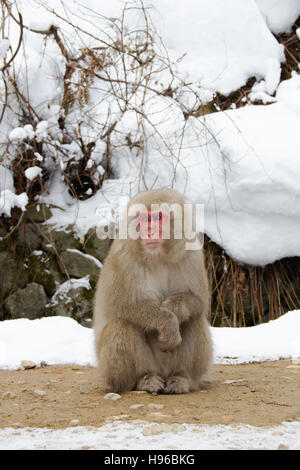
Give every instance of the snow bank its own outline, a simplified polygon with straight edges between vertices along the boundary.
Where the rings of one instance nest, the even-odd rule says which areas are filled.
[[[169,53],[173,59],[184,56],[177,69],[193,81],[199,81],[201,86],[210,90],[226,94],[244,85],[250,76],[272,80],[268,70],[272,61],[278,69],[277,78],[279,82],[280,62],[284,60],[283,49],[270,32],[255,2],[246,0],[227,0],[225,9],[223,0],[189,0],[185,2],[179,2],[173,9],[170,0],[153,0],[145,3],[154,5],[162,22],[156,20],[161,34]]]
[[[281,358],[296,358],[300,357],[300,310],[289,312],[277,319],[253,327],[241,328],[212,328],[213,337],[215,348],[215,362],[232,364],[252,362],[258,362],[268,360],[277,360]]]
[[[46,317],[38,320],[19,319],[15,320],[7,320],[0,323],[0,369],[8,369],[12,370],[22,368],[21,360],[30,360],[39,365],[42,361],[52,364],[74,364],[96,366],[93,338],[93,330],[81,326],[74,319],[63,317]],[[215,362],[219,364],[229,364],[244,363],[256,361],[276,360],[282,358],[300,358],[300,310],[287,313],[281,317],[268,323],[249,328],[211,328],[215,349]]]
[[[280,86],[279,91],[278,102],[267,106],[247,107],[208,116],[203,123],[204,129],[198,128],[202,135],[202,142],[209,140],[207,145],[181,158],[187,168],[188,192],[194,202],[202,202],[205,206],[205,231],[214,241],[222,246],[230,256],[241,262],[256,265],[264,265],[285,257],[300,255],[300,212],[300,142],[297,131],[300,127],[300,102],[293,102],[293,106],[297,107],[297,113],[286,103],[299,96],[291,90],[288,94]],[[211,136],[217,136],[216,143]],[[298,95],[300,81],[298,76]],[[288,84],[282,84],[286,89]]]
[[[4,321],[0,323],[0,368],[5,369],[16,369],[21,368],[21,363],[22,359],[34,361],[38,366],[44,360],[49,364],[64,364],[95,365],[95,361],[93,339],[93,331],[78,324],[76,321],[66,317],[47,317],[36,320],[21,319]]]
[[[176,60],[181,57],[178,67],[178,73],[185,75],[210,91],[217,91],[227,94],[243,85],[249,77],[267,78],[269,62],[274,61],[279,65],[284,59],[283,49],[272,35],[264,18],[271,18],[273,24],[282,30],[290,27],[299,7],[291,0],[281,15],[278,6],[274,12],[274,7],[264,0],[257,1],[251,0],[227,0],[225,9],[223,0],[189,0],[185,2],[179,2],[174,9],[172,0],[144,0],[144,6],[150,8],[153,22],[167,49],[171,59]],[[101,28],[104,22],[100,15],[111,18],[120,16],[123,2],[116,0],[109,2],[102,2],[100,10],[98,0],[82,0],[79,5],[75,0],[68,0],[68,14],[72,23],[88,30],[91,36],[85,39],[92,45],[93,37],[105,37]],[[34,29],[45,30],[49,25],[54,24],[62,28],[74,44],[80,42],[80,35],[74,35],[72,28],[61,20],[58,15],[65,17],[66,13],[60,1],[53,0],[48,10],[38,6],[33,0],[20,1],[24,24],[32,24],[32,18],[36,18],[34,22]],[[47,98],[48,90],[54,93],[48,78],[44,82],[40,83],[42,77],[36,66],[37,60],[41,53],[38,35],[28,34],[28,41],[32,49],[30,61],[35,70],[32,87],[39,81],[38,94],[39,104],[43,101],[39,92],[44,91]],[[128,17],[126,27],[132,30],[142,24],[142,16],[133,10]],[[47,77],[53,76],[54,66],[46,57],[44,65],[48,70]],[[53,54],[56,46],[52,46]],[[57,16],[50,12],[55,11]]]
[[[298,0],[284,0],[284,9],[282,2],[277,0],[255,0],[257,5],[264,17],[269,28],[276,34],[284,33],[284,32],[288,33],[291,31],[291,27],[295,22],[300,14],[300,4]]]

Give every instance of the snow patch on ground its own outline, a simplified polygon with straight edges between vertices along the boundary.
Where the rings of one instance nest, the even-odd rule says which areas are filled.
[[[6,428],[0,430],[0,449],[12,449],[35,450],[40,449],[55,450],[87,449],[106,450],[156,450],[160,449],[181,450],[276,450],[283,446],[295,450],[300,450],[300,422],[283,423],[279,426],[273,427],[256,427],[242,424],[236,425],[193,425],[189,424],[179,425],[179,431],[172,431],[172,425],[169,426],[170,431],[155,433],[155,429],[163,426],[156,424],[136,422],[127,423],[119,421],[115,421],[99,428],[79,426],[60,430],[53,430],[45,428],[26,428],[20,429]],[[168,425],[164,425],[167,430]]]
[[[72,364],[96,366],[96,358],[94,348],[94,339],[93,330],[82,326],[73,319],[66,317],[56,316],[58,317],[46,317],[35,320],[21,319],[4,321],[0,323],[0,369],[14,370],[22,368],[21,361],[26,360],[33,361],[38,365],[43,361],[49,364]],[[215,351],[215,364],[232,364],[300,357],[300,310],[295,310],[287,313],[279,318],[270,322],[252,327],[242,328],[211,328]],[[87,287],[88,279],[79,280],[81,286]],[[68,290],[70,284],[63,287]]]

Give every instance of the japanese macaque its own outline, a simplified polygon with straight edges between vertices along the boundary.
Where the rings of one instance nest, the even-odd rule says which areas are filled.
[[[100,388],[104,391],[123,392],[133,390],[140,390],[159,393],[185,393],[199,389],[206,380],[212,361],[212,344],[207,316],[210,308],[210,297],[207,277],[200,244],[195,233],[193,249],[187,249],[188,242],[184,228],[187,219],[176,225],[179,215],[176,211],[168,210],[173,207],[180,208],[183,219],[192,218],[191,214],[183,210],[188,201],[181,195],[170,189],[143,191],[129,202],[126,225],[132,232],[132,225],[136,228],[136,236],[114,240],[100,274],[94,301],[94,323],[95,343],[100,379]],[[164,236],[165,227],[169,236]]]

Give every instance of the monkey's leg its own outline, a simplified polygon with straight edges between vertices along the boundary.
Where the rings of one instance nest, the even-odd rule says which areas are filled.
[[[209,374],[212,362],[212,345],[210,332],[208,322],[204,315],[194,318],[182,327],[181,333],[182,335],[182,342],[174,351],[174,363],[173,361],[171,372],[166,379],[166,385],[163,393],[172,393],[179,394],[198,390],[204,386],[207,386],[207,375]]]
[[[159,379],[156,374],[157,371],[151,350],[142,331],[130,322],[121,319],[117,319],[108,323],[102,332],[97,348],[100,380],[100,388],[104,391],[122,392],[132,390],[138,385],[138,390],[148,390],[147,383],[153,392],[155,385],[155,376],[158,388]]]

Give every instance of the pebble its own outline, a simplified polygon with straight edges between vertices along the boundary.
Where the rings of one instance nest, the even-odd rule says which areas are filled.
[[[147,417],[153,420],[156,419],[164,419],[168,418],[168,415],[164,414],[160,412],[151,412],[147,414]]]
[[[148,408],[153,409],[162,409],[166,406],[162,404],[150,403],[149,405],[148,403]]]
[[[106,400],[108,400],[115,401],[121,399],[121,395],[120,395],[116,393],[111,392],[107,393],[103,398]]]
[[[231,384],[243,382],[246,382],[246,379],[242,378],[244,379],[230,380],[226,380],[222,383],[225,384]]]
[[[134,404],[130,406],[130,409],[135,409],[133,410],[138,409],[144,406],[143,404]]]
[[[81,422],[80,421],[79,419],[73,419],[70,421],[70,425],[73,426],[77,425]]]
[[[2,396],[4,398],[8,398],[12,399],[16,397],[16,394],[10,391],[6,391],[8,392],[4,392]]]
[[[41,397],[46,395],[46,392],[42,390],[36,389],[35,389],[33,393],[36,395]]]
[[[21,361],[21,365],[25,370],[28,369],[32,369],[37,367],[36,363],[32,361],[24,360]]]

